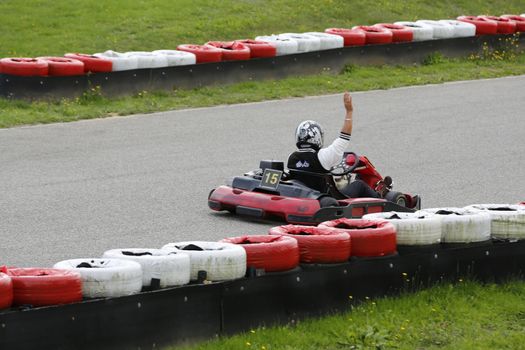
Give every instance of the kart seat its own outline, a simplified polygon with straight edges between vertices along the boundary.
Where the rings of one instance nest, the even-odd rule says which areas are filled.
[[[322,193],[324,193],[336,199],[344,199],[348,198],[338,190],[336,186],[332,175],[328,173],[318,173],[301,170],[289,169],[288,172],[289,173],[288,180],[296,180],[302,183],[308,187],[316,190]]]

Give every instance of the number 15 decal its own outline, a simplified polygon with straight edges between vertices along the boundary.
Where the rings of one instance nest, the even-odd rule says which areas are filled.
[[[260,186],[263,187],[267,188],[276,189],[278,186],[283,173],[282,171],[271,169],[265,169],[262,178]]]

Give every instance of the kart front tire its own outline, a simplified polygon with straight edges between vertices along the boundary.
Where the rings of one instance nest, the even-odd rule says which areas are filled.
[[[405,195],[403,193],[394,191],[390,191],[385,195],[385,199],[389,201],[405,207],[407,206],[407,199]]]

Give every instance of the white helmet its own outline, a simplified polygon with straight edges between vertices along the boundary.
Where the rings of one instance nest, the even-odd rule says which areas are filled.
[[[306,120],[299,124],[296,130],[296,146],[299,148],[312,148],[318,150],[322,148],[323,144],[323,138],[324,134],[323,129],[320,124],[314,121],[310,120]]]

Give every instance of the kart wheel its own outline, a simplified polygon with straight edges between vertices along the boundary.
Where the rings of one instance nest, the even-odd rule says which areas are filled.
[[[42,306],[64,304],[82,301],[82,283],[80,274],[76,272],[59,269],[39,268],[13,268],[7,270],[7,274],[11,277],[13,284],[13,305],[23,305]]]
[[[117,297],[135,294],[141,291],[142,287],[142,269],[139,263],[132,261],[120,259],[76,259],[66,260],[59,262],[54,265],[54,269],[62,269],[74,271],[80,275],[82,280],[82,294],[88,298],[111,297]]]
[[[390,191],[385,195],[385,199],[389,201],[405,207],[407,206],[407,200],[406,196],[402,193],[394,191]]]
[[[320,207],[323,208],[328,207],[339,206],[339,203],[335,198],[327,196],[326,196],[319,198]]]
[[[150,287],[152,284],[152,280],[158,280],[158,287],[163,288],[173,286],[178,286],[188,284],[190,280],[190,260],[189,255],[183,253],[179,253],[158,249],[150,249],[130,248],[128,249],[114,249],[106,251],[103,255],[103,258],[122,259],[134,261],[140,264],[142,268],[142,283],[143,287]]]
[[[199,271],[206,271],[206,279],[210,281],[221,281],[237,279],[245,276],[246,272],[246,250],[236,244],[202,241],[188,241],[184,242],[169,243],[163,246],[162,249],[182,253],[187,253],[190,257],[190,264],[191,268],[190,279],[193,281],[198,280]]]

